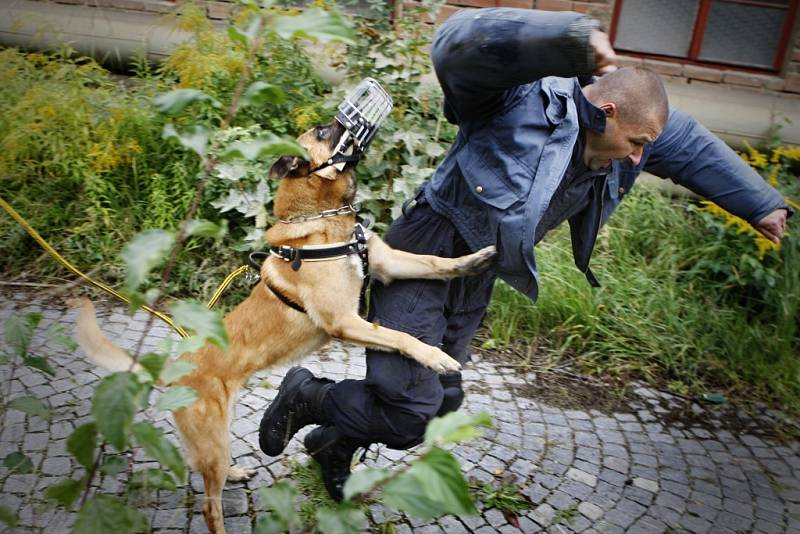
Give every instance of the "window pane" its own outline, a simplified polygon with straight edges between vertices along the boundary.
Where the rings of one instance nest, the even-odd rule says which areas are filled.
[[[752,66],[769,67],[773,65],[787,10],[715,1],[711,8],[700,52],[699,59]]]
[[[621,49],[642,52],[684,57],[688,55],[699,0],[624,0],[619,18],[614,46]]]

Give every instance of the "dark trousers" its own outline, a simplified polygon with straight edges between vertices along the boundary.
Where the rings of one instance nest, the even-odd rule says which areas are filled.
[[[383,443],[392,448],[405,449],[421,442],[427,424],[436,414],[442,404],[443,388],[438,374],[400,353],[366,349],[367,372],[365,380],[345,380],[335,384],[326,399],[324,409],[326,417],[347,436],[362,442]],[[491,269],[481,275],[450,280],[397,280],[386,286],[377,281],[372,284],[368,319],[386,327],[406,332],[431,345],[437,346],[464,365],[468,357],[469,345],[490,301],[495,275]],[[471,252],[451,223],[433,211],[420,195],[417,206],[393,223],[385,235],[385,242],[394,248],[415,253],[452,257],[460,256]]]

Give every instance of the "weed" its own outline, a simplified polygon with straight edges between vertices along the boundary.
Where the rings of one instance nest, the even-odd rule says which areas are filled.
[[[516,485],[510,482],[505,482],[499,485],[492,482],[486,482],[482,483],[476,480],[472,480],[470,488],[475,496],[483,503],[486,508],[494,508],[499,510],[504,513],[517,515],[527,510],[532,508],[532,504],[528,498],[522,494],[520,488]]]
[[[578,510],[578,505],[574,504],[569,507],[558,511],[554,515],[552,523],[555,524],[566,523],[571,524],[577,516]]]

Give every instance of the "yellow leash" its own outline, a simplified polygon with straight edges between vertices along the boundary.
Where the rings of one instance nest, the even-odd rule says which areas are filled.
[[[103,290],[121,300],[129,304],[129,299],[109,286],[93,279],[78,269],[60,254],[11,206],[0,196],[0,206],[43,248],[56,260],[69,270],[96,287]],[[217,302],[223,293],[236,277],[248,270],[249,266],[243,265],[226,277],[207,304],[207,308],[212,308]],[[189,333],[173,321],[168,315],[143,305],[142,308],[171,326],[181,337],[188,337]]]

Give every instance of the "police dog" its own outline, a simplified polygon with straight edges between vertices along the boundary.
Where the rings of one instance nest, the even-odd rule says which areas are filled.
[[[410,335],[367,322],[358,315],[360,289],[363,281],[362,263],[356,254],[329,261],[303,262],[298,271],[280,257],[267,257],[261,269],[261,279],[248,297],[226,316],[224,322],[230,341],[227,355],[211,343],[179,358],[195,364],[195,369],[176,383],[195,388],[199,397],[193,406],[175,411],[175,418],[192,466],[202,474],[206,493],[203,511],[209,530],[214,533],[224,533],[221,493],[226,480],[243,481],[253,476],[256,472],[230,463],[229,424],[232,405],[238,390],[255,371],[303,357],[335,338],[383,350],[399,352],[438,372],[459,370],[459,363],[438,348],[426,344]],[[353,203],[356,191],[355,163],[347,163],[341,171],[333,166],[311,172],[329,158],[345,130],[335,119],[331,124],[318,126],[301,135],[297,141],[308,151],[309,160],[291,156],[281,157],[270,169],[270,178],[280,180],[274,203],[274,213],[279,220],[317,213]],[[493,246],[457,259],[412,254],[392,249],[374,234],[368,233],[367,240],[370,275],[384,284],[407,278],[444,279],[476,274],[489,266],[494,255]],[[354,232],[355,214],[347,214],[273,225],[266,233],[266,240],[275,246],[308,247],[351,241]],[[132,357],[105,337],[97,323],[92,303],[84,298],[77,325],[77,341],[92,361],[112,371],[131,369]],[[304,308],[305,314],[279,299],[267,283],[288,299]]]

